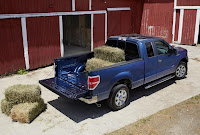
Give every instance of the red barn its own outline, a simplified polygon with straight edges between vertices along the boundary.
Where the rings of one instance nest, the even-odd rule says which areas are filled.
[[[33,69],[53,63],[53,59],[58,57],[67,56],[87,51],[91,51],[96,47],[104,44],[108,36],[132,33],[139,33],[147,35],[156,36],[164,39],[169,42],[174,42],[186,44],[197,44],[199,32],[200,0],[179,0],[174,2],[174,0],[41,0],[22,0],[18,1],[4,0],[0,0],[0,47],[0,74],[3,74],[16,71],[22,68],[29,69]]]

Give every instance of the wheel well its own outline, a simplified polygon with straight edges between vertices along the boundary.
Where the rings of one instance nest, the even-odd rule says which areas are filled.
[[[181,59],[181,61],[187,63],[189,61],[185,58]]]
[[[132,87],[132,85],[130,80],[128,79],[121,79],[123,80],[119,80],[113,87],[116,87],[114,86],[121,84],[125,84],[130,90]]]

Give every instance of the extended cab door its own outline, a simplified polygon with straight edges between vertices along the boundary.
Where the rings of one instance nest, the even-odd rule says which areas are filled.
[[[157,78],[160,78],[170,74],[174,72],[176,67],[175,68],[176,64],[175,66],[177,60],[175,59],[177,59],[176,54],[172,54],[168,53],[169,49],[171,49],[171,46],[169,44],[162,40],[157,40],[159,41],[154,41],[154,45],[156,50],[157,64]]]
[[[144,50],[146,50],[146,53],[144,53],[145,55],[144,54],[145,64],[145,82],[144,82],[145,84],[155,80],[158,78],[157,75],[158,61],[157,63],[158,59],[157,61],[156,51],[153,45],[153,42],[147,42],[146,41]]]

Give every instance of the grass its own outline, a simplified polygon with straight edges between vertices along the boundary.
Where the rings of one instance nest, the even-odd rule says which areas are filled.
[[[22,75],[27,74],[27,71],[24,69],[19,69],[17,72],[17,74]]]

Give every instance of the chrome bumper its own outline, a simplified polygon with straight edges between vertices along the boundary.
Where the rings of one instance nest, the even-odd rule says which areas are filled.
[[[98,101],[98,97],[96,96],[95,96],[90,99],[80,98],[78,99],[88,104],[92,104],[97,102]]]

